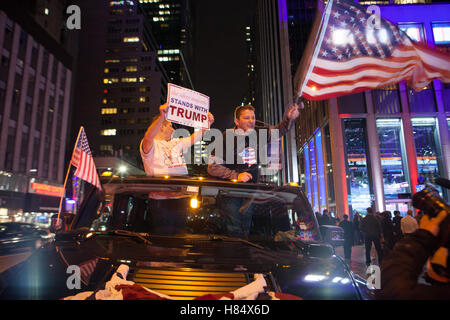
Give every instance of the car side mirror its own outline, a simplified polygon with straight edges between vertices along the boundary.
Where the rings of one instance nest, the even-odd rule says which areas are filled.
[[[331,245],[325,244],[310,244],[307,251],[309,256],[320,258],[328,258],[332,257],[335,253],[334,249]]]

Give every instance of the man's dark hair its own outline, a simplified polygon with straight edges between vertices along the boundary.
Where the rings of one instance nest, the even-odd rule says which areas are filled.
[[[373,213],[373,209],[370,207],[369,207],[365,210],[367,210],[367,213]]]
[[[235,118],[238,119],[239,119],[240,115],[243,111],[248,110],[255,112],[255,108],[251,105],[243,105],[245,106],[240,106],[236,107],[235,112]]]
[[[348,215],[343,215],[343,219],[346,220],[348,219]]]

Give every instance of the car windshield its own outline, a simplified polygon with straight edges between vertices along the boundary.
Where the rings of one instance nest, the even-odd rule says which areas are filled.
[[[153,235],[169,236],[204,235],[226,236],[253,241],[278,241],[287,240],[320,241],[319,231],[311,208],[300,193],[273,190],[241,189],[236,187],[196,185],[142,185],[105,185],[106,195],[104,204],[97,219],[92,222],[90,229],[99,231],[118,230],[125,230]]]

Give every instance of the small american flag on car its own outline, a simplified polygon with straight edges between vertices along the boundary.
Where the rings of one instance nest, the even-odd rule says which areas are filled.
[[[83,180],[84,180],[102,190],[95,164],[89,146],[85,132],[83,127],[81,127],[78,137],[75,149],[73,153],[71,164],[77,168],[74,174],[76,176]]]

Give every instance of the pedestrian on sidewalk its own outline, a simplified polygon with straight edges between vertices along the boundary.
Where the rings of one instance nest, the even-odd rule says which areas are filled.
[[[403,234],[402,235],[401,225],[402,215],[401,217],[400,211],[396,210],[394,212],[393,224],[394,238],[394,244],[402,238]]]
[[[407,235],[412,233],[416,231],[419,227],[419,226],[416,219],[414,218],[413,217],[413,212],[411,209],[407,211],[407,216],[402,219],[401,222],[401,228],[403,235]]]
[[[383,254],[386,255],[392,250],[394,243],[394,228],[391,219],[391,212],[389,211],[384,211],[382,214],[382,223],[381,221],[384,242],[383,240],[382,244],[383,250]]]
[[[382,230],[381,224],[378,218],[374,215],[373,211],[374,210],[370,207],[366,209],[367,213],[366,217],[362,221],[361,226],[361,230],[364,236],[365,249],[366,259],[366,264],[367,266],[371,265],[371,253],[372,243],[373,243],[377,252],[379,266],[380,265],[383,257],[382,249],[381,246]]]
[[[344,215],[343,217],[343,221],[340,222],[339,225],[344,231],[344,246],[343,244],[344,250],[344,255],[345,259],[350,261],[351,259],[351,254],[354,238],[354,230],[353,223],[348,220],[348,215]]]
[[[361,217],[358,212],[356,212],[353,218],[353,224],[355,237],[354,235],[354,243],[355,245],[359,245],[363,243],[361,231],[360,232]]]

